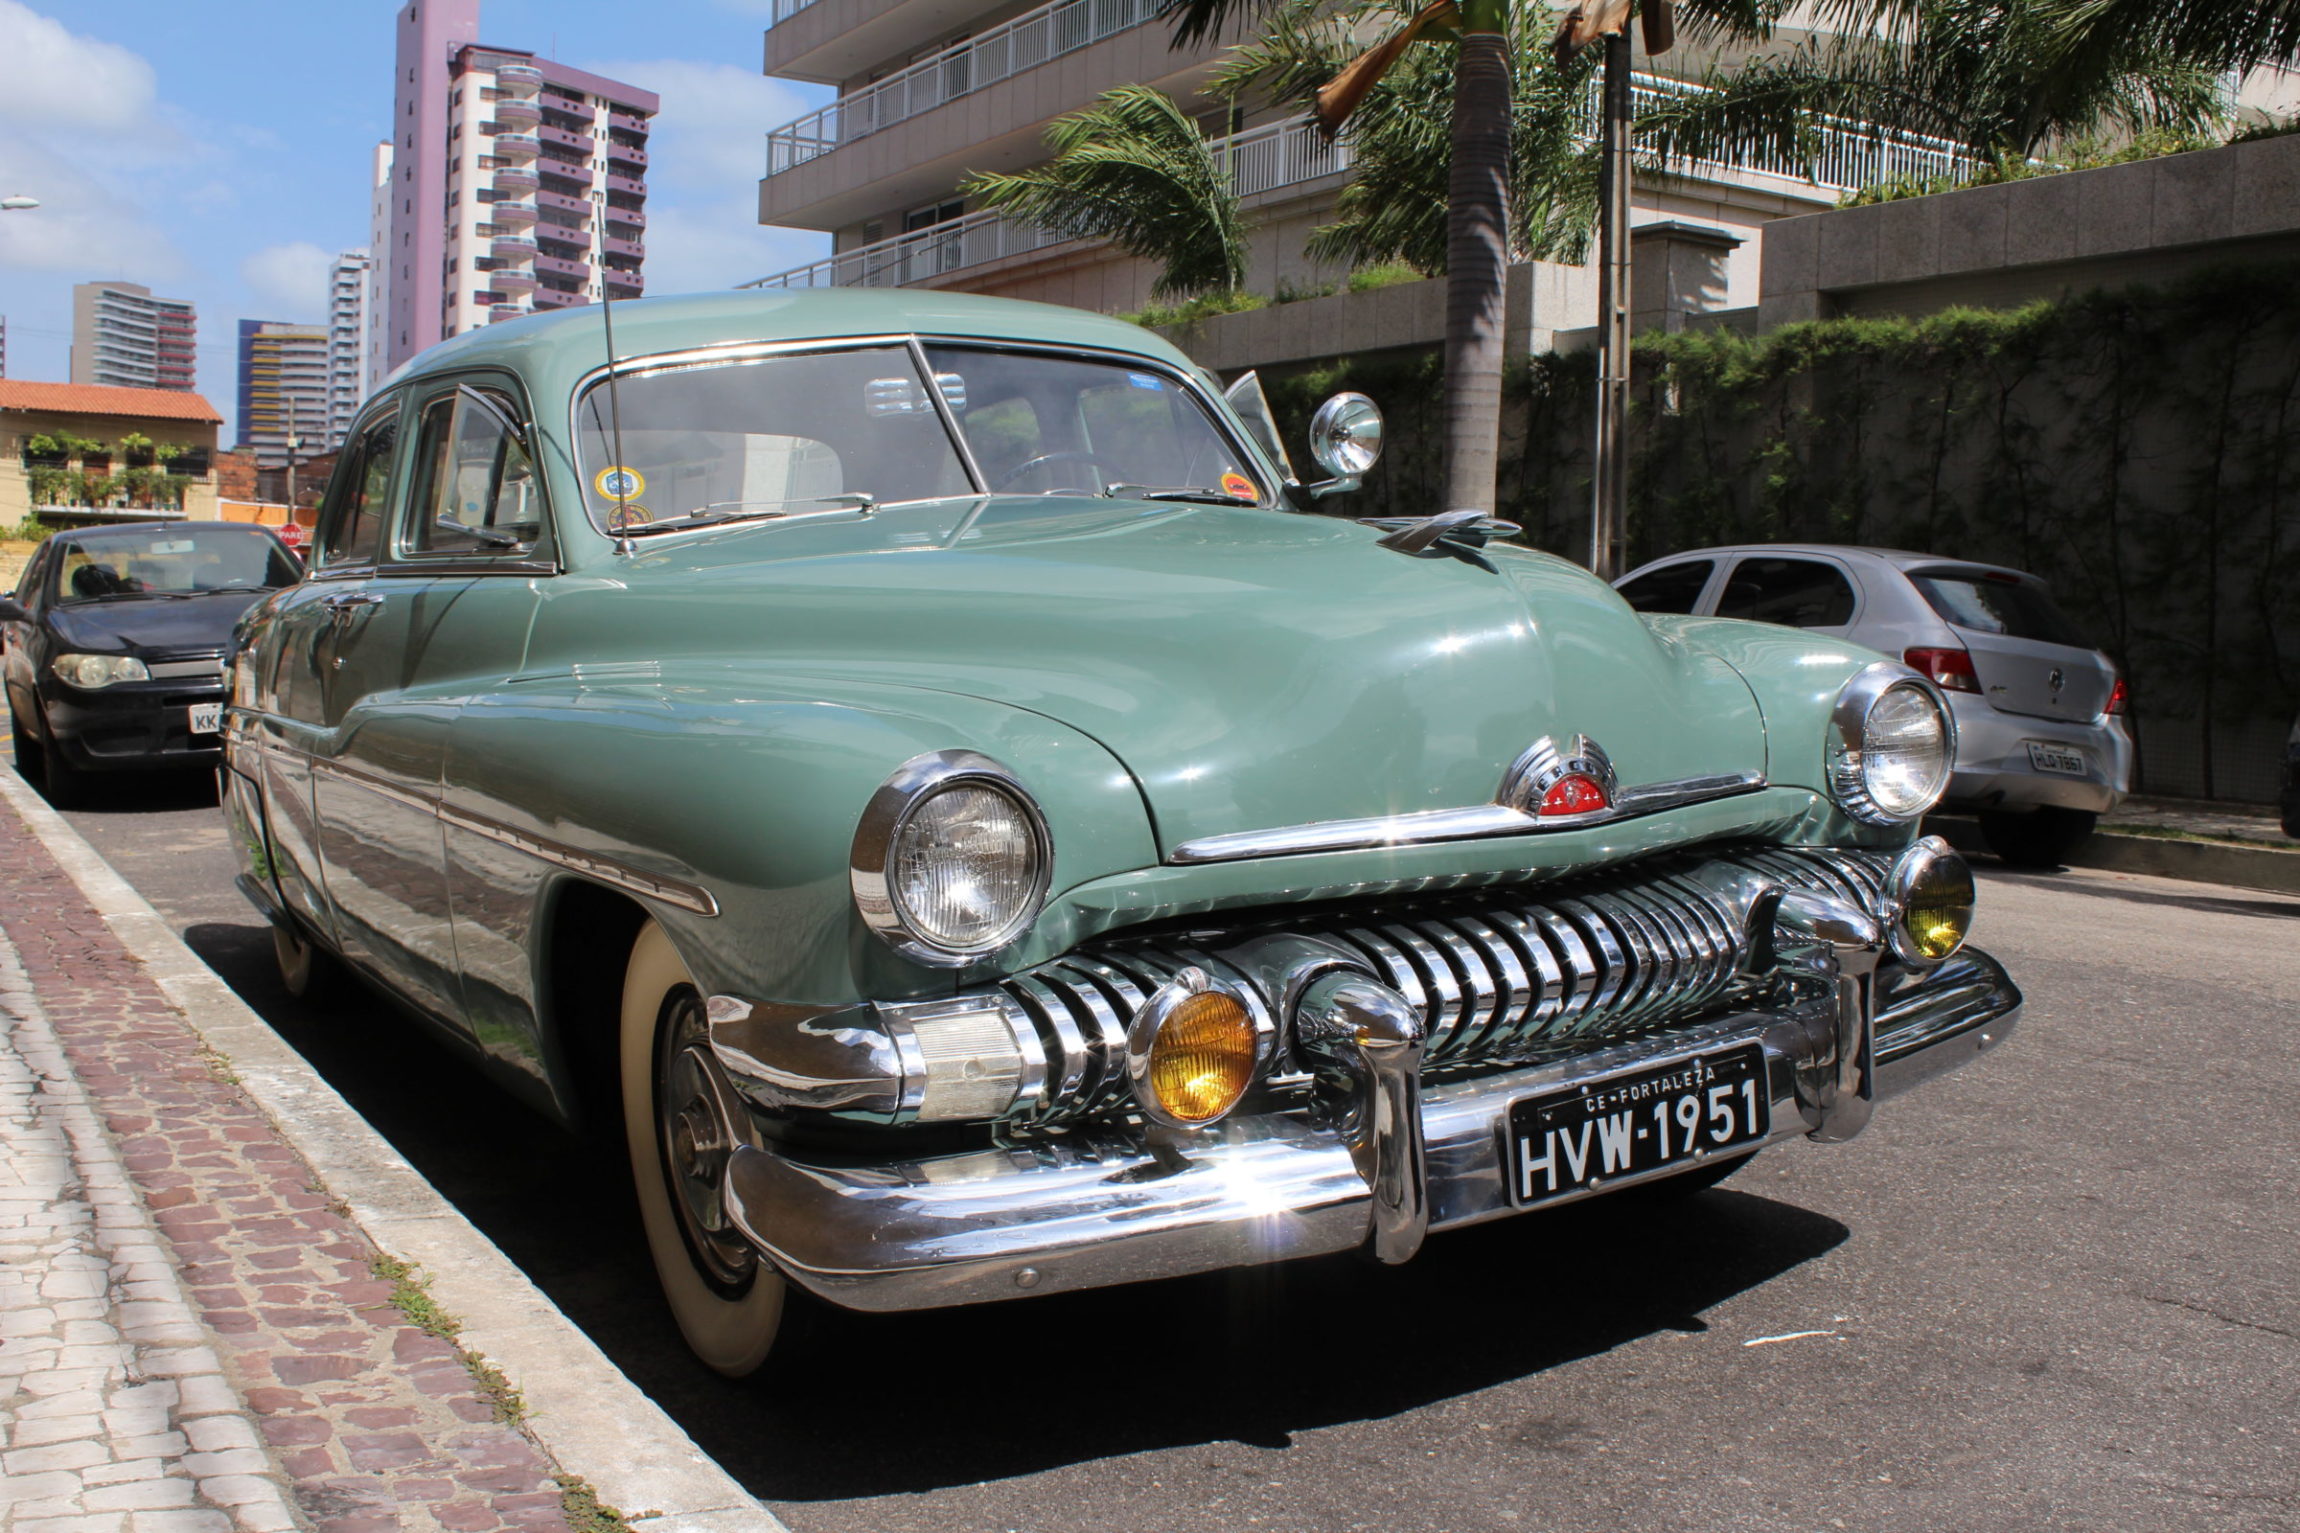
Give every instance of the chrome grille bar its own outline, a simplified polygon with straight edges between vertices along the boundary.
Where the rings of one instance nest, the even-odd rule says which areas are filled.
[[[1276,931],[1316,938],[1359,958],[1422,1013],[1430,1033],[1424,1071],[1453,1072],[1520,1061],[1563,1049],[1600,1046],[1693,1019],[1723,1001],[1734,988],[1746,941],[1733,902],[1694,873],[1704,863],[1723,863],[1788,888],[1819,892],[1875,909],[1889,863],[1878,853],[1769,847],[1711,858],[1670,859],[1549,885],[1430,895],[1353,912],[1244,917],[1231,929],[1194,929],[1181,937],[1110,938],[1006,980],[1001,987],[1028,1012],[1049,1052],[1048,1079],[1062,1083],[1038,1108],[1042,1118],[1069,1120],[1111,1108],[1124,1099],[1127,1026],[1156,990],[1190,965],[1253,990],[1218,954],[1233,942]]]

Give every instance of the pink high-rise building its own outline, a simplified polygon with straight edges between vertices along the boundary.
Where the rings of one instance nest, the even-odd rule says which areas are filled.
[[[386,371],[445,337],[517,314],[642,294],[648,131],[660,99],[653,93],[517,50],[479,44],[479,0],[411,0],[399,15],[385,248],[375,251]]]

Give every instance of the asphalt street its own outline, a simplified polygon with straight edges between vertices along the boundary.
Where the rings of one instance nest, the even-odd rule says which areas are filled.
[[[1977,942],[2004,959],[2029,996],[2024,1024],[2001,1052],[1888,1107],[1854,1144],[1771,1150],[1722,1188],[1673,1203],[1614,1199],[1436,1238],[1409,1267],[1382,1270],[1348,1259],[907,1318],[828,1315],[788,1367],[737,1386],[689,1364],[655,1292],[616,1163],[498,1095],[385,1005],[362,998],[317,1017],[283,995],[261,923],[232,888],[228,847],[206,783],[153,781],[115,791],[70,819],[237,990],[796,1533],[1342,1530],[2300,1529],[2300,900],[2108,873],[2017,874],[1985,867]]]

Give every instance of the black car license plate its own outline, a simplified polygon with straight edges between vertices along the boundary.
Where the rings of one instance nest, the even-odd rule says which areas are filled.
[[[1616,1179],[1698,1159],[1764,1140],[1769,1132],[1769,1103],[1763,1051],[1754,1044],[1598,1080],[1568,1092],[1517,1101],[1509,1107],[1509,1147],[1513,1192],[1519,1206],[1532,1205]]]

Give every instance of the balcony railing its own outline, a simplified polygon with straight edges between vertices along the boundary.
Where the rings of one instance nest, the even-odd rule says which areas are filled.
[[[814,0],[773,0],[769,26],[778,25],[816,1]]]
[[[1883,131],[1849,119],[1826,117],[1816,120],[1815,155],[1810,175],[1790,158],[1765,149],[1729,161],[1689,161],[1700,167],[1759,171],[1801,181],[1832,192],[1849,191],[1903,177],[1929,179],[1959,175],[1972,169],[1972,156],[1952,141],[1897,131]],[[1633,78],[1634,111],[1640,115],[1672,98],[1700,95],[1708,89],[1700,84],[1639,72]],[[1581,129],[1584,137],[1594,138],[1599,131],[1601,106],[1594,88],[1583,103]]]
[[[767,176],[779,174],[842,145],[1151,20],[1160,12],[1164,0],[1055,0],[872,84],[768,134]]]

